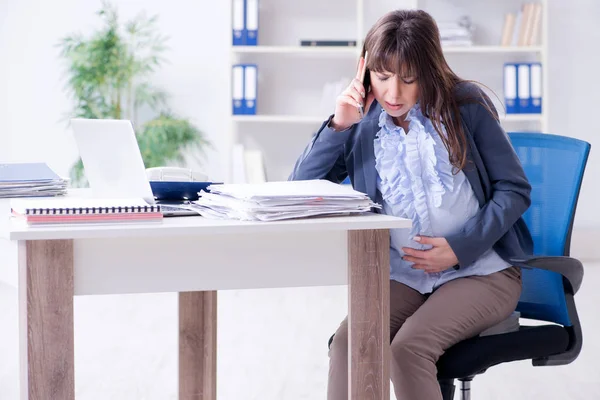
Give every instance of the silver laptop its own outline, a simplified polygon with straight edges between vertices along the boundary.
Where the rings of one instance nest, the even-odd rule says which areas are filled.
[[[131,122],[127,120],[89,119],[72,119],[71,124],[73,128],[75,138],[84,167],[86,176],[94,197],[103,198],[142,198],[150,205],[156,204],[146,173],[144,164]],[[164,216],[198,215],[198,213],[178,206],[161,204],[161,210]]]

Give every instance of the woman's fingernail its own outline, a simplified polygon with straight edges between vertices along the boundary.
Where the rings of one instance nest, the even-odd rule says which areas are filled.
[[[418,236],[415,236],[413,240],[417,242],[420,242],[421,240],[422,239]]]

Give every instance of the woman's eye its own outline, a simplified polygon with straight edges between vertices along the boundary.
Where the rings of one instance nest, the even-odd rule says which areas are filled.
[[[385,81],[390,78],[386,76],[377,76],[378,80],[383,81]]]
[[[403,79],[403,82],[406,84],[412,84],[416,82],[416,79],[412,79],[408,80]]]

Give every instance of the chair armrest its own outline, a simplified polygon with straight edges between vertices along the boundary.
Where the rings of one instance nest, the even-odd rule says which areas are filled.
[[[534,268],[546,270],[562,274],[565,285],[565,289],[569,290],[572,295],[576,294],[581,285],[583,277],[583,266],[581,262],[574,258],[566,256],[541,256],[537,257],[532,257],[528,259],[510,259],[514,266],[515,265],[524,268]]]
[[[566,256],[540,256],[527,259],[517,259],[511,260],[515,265],[524,268],[536,268],[551,271],[560,274],[563,278],[563,287],[565,291],[565,298],[567,309],[572,325],[564,328],[568,331],[570,338],[570,344],[568,349],[563,353],[559,354],[532,360],[533,366],[552,366],[565,365],[570,363],[576,359],[580,352],[582,347],[582,331],[574,300],[574,295],[579,289],[581,285],[583,277],[583,267],[581,262],[577,259]]]

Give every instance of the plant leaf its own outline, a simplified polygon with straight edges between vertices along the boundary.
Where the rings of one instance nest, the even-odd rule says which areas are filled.
[[[64,118],[114,119],[129,118],[136,125],[136,117],[141,107],[150,107],[158,116],[138,129],[138,141],[147,167],[163,165],[171,161],[182,161],[184,152],[194,146],[201,154],[204,147],[211,146],[198,129],[187,119],[179,119],[167,112],[168,93],[151,83],[152,74],[166,61],[164,55],[168,38],[158,31],[157,16],[148,17],[143,11],[130,21],[121,24],[117,7],[104,0],[97,14],[103,21],[103,26],[88,37],[76,32],[63,38],[56,44],[60,51],[60,56],[66,64],[65,79],[65,90],[73,101],[73,110]],[[72,184],[77,185],[85,183],[83,164],[78,160],[71,169]]]

